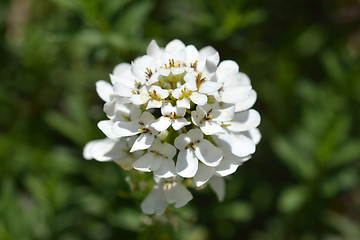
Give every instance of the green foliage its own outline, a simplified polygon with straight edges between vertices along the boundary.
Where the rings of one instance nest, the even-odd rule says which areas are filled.
[[[359,7],[355,1],[320,1],[208,0],[187,0],[181,1],[161,0],[54,0],[48,1],[0,0],[0,160],[0,240],[37,239],[75,240],[80,239],[193,239],[310,240],[314,239],[337,240],[360,239],[360,164],[360,93]],[[200,192],[194,192],[195,199],[182,209],[169,208],[163,217],[147,216],[141,213],[140,203],[152,186],[146,183],[152,178],[146,174],[127,173],[115,164],[83,160],[82,149],[86,142],[105,136],[95,127],[98,121],[105,118],[101,100],[96,96],[95,82],[100,79],[109,80],[108,75],[116,64],[130,61],[144,52],[147,45],[153,37],[162,45],[176,37],[199,48],[210,44],[218,50],[222,59],[232,59],[238,62],[240,69],[248,74],[259,97],[255,107],[262,116],[261,130],[263,137],[254,156],[227,180],[227,193],[224,203],[218,203],[214,194],[207,188]]]

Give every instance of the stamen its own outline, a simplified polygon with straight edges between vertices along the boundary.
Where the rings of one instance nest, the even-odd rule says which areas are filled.
[[[197,68],[198,61],[196,60],[195,62],[190,64],[190,67],[194,69],[196,72]]]
[[[165,117],[167,117],[173,120],[177,119],[176,118],[176,112],[171,112],[170,115],[165,115]]]
[[[153,74],[152,70],[148,68],[146,68],[146,72],[145,73],[147,77],[146,80],[147,81],[150,79]]]
[[[151,132],[148,128],[143,127],[143,128],[138,130],[138,132],[142,134],[143,133],[150,133],[148,132],[152,133]]]
[[[181,95],[179,96],[179,100],[182,100],[183,98],[187,98],[187,99],[191,96],[192,92],[193,91],[189,90],[185,87],[185,88],[181,90]]]
[[[196,85],[198,89],[199,89],[202,83],[205,82],[206,78],[206,77],[201,78],[202,74],[203,73],[199,73],[196,78]]]
[[[152,90],[154,91],[150,91],[148,92],[150,97],[154,100],[161,101],[162,99],[157,95],[156,90]]]
[[[182,62],[178,60],[177,59],[176,63],[174,59],[169,59],[168,61],[169,63],[164,65],[166,69],[178,67],[178,68],[181,67]]]
[[[196,146],[197,147],[194,142],[190,142],[190,144],[189,144],[192,149],[195,150]]]
[[[130,117],[128,117],[124,114],[122,113],[121,115],[125,120],[130,121]]]
[[[200,120],[201,125],[204,121],[212,120],[213,116],[214,115],[210,114],[212,111],[212,109],[210,109],[206,114],[203,119]]]

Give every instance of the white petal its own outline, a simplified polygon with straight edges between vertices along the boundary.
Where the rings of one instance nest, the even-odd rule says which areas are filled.
[[[195,152],[191,149],[187,149],[185,150],[181,150],[178,155],[176,166],[176,170],[178,175],[183,176],[181,177],[189,178],[193,177],[196,173],[198,169],[198,160],[195,156]]]
[[[239,72],[239,68],[238,64],[234,61],[230,60],[225,60],[221,62],[218,67],[218,73],[223,74],[235,73]]]
[[[248,136],[252,139],[255,145],[256,145],[260,142],[261,138],[261,134],[259,130],[260,129],[255,128],[254,129],[250,129],[250,130],[246,132]]]
[[[173,75],[177,75],[181,74],[186,70],[182,67],[175,67],[177,68],[172,68],[171,71]]]
[[[154,60],[151,56],[145,55],[135,59],[133,63],[131,65],[131,72],[141,83],[145,83],[147,78],[146,73],[146,68],[148,68],[152,66],[154,62]]]
[[[150,100],[147,105],[146,109],[157,108],[161,108],[162,104],[163,101],[159,101],[150,99]]]
[[[172,123],[172,120],[171,119],[167,117],[161,116],[161,117],[157,119],[154,123],[153,123],[150,125],[158,131],[163,131],[167,129]]]
[[[113,85],[117,84],[121,84],[127,87],[132,89],[135,88],[135,81],[134,76],[132,76],[131,72],[127,72],[129,73],[124,73],[121,75],[116,75],[110,74],[110,78]]]
[[[169,204],[174,203],[176,208],[179,208],[185,205],[193,198],[191,193],[190,192],[183,184],[177,182],[173,184],[173,186],[164,189],[164,192],[167,200]]]
[[[153,171],[159,168],[162,163],[163,159],[162,157],[154,153],[150,152],[149,152],[143,156],[135,161],[133,165],[134,168],[140,171],[149,172],[149,171]]]
[[[103,109],[103,110],[106,114],[106,115],[108,118],[113,119],[115,116],[115,111],[116,101],[114,98],[113,100],[105,103]]]
[[[130,121],[137,121],[140,117],[142,113],[142,112],[139,106],[134,105],[130,104],[129,105],[129,115],[128,113]]]
[[[177,120],[176,118],[172,124],[173,129],[177,131],[178,130],[187,125],[192,124],[185,119],[183,118],[178,118]]]
[[[172,145],[168,143],[163,143],[158,149],[159,153],[165,156],[170,159],[172,159],[175,155],[177,151],[175,147]]]
[[[93,159],[92,151],[92,147],[95,141],[98,141],[96,140],[94,141],[92,141],[88,142],[84,147],[83,152],[83,156],[86,160],[90,160]]]
[[[156,94],[162,99],[166,98],[167,96],[168,98],[169,92],[169,91],[165,89],[162,89],[161,87],[154,85],[150,87],[149,92],[157,91],[156,92]]]
[[[175,147],[180,150],[184,150],[190,142],[191,140],[188,136],[187,138],[187,134],[180,134],[179,136],[175,138],[174,143]]]
[[[186,63],[191,64],[189,63],[194,63],[199,60],[199,53],[197,49],[192,45],[187,45],[185,49],[186,53]]]
[[[170,69],[162,68],[158,71],[159,75],[164,76],[169,76],[171,72]]]
[[[217,196],[218,200],[218,201],[222,202],[224,200],[225,194],[225,180],[221,177],[217,177],[215,176],[211,178],[209,182],[210,187],[211,187]]]
[[[148,80],[144,83],[147,85],[148,85],[148,86],[158,82],[159,80],[160,75],[159,72],[154,72],[150,78],[151,79],[146,79]]]
[[[151,171],[150,169],[154,156],[154,154],[152,153],[147,153],[138,159],[133,163],[133,167],[137,170],[145,172],[149,172]]]
[[[150,125],[154,122],[155,122],[155,118],[151,113],[147,112],[143,112],[139,120],[139,122],[142,122],[145,126],[149,126]]]
[[[180,98],[182,88],[177,88],[171,92],[171,94],[174,98],[179,99],[179,96]]]
[[[199,92],[207,94],[211,94],[217,91],[219,91],[217,90],[223,86],[221,83],[209,81],[206,81],[200,85]]]
[[[203,139],[203,134],[201,130],[199,129],[191,129],[186,135],[186,137],[190,139],[191,141],[195,142]]]
[[[196,126],[200,126],[201,125],[203,120],[206,115],[206,112],[202,110],[200,106],[197,106],[196,111],[192,111],[191,113],[191,117],[192,121]]]
[[[114,92],[118,95],[122,97],[131,97],[133,95],[132,91],[134,90],[126,86],[119,82],[116,82],[114,85]]]
[[[122,137],[132,136],[140,133],[137,131],[143,127],[137,122],[128,122],[118,121],[117,123],[116,121],[112,127],[112,131],[116,136],[121,137]]]
[[[166,51],[172,54],[177,54],[177,53],[185,48],[185,44],[181,41],[177,39],[176,39],[172,41],[167,44],[165,48]]]
[[[243,86],[250,86],[251,84],[250,77],[249,79],[248,75],[242,72],[237,72],[231,79],[230,77],[231,81],[227,82],[226,86],[230,87]]]
[[[184,85],[184,87],[188,89],[188,90],[195,91],[197,90],[196,80],[196,76],[199,74],[196,72],[190,72],[185,75],[184,80],[187,82]]]
[[[102,162],[105,161],[109,161],[113,159],[114,155],[111,151],[112,151],[116,143],[116,141],[107,138],[105,139],[97,140],[89,142],[84,148],[84,152],[83,154],[86,159],[92,159],[92,158]]]
[[[208,59],[207,59],[205,63],[205,69],[202,71],[206,72],[215,74],[215,73],[217,69],[217,64],[215,64],[212,60]],[[211,79],[210,77],[207,79]]]
[[[158,52],[161,52],[160,48],[155,40],[152,40],[148,46],[146,51],[147,55],[154,56],[158,54],[160,53]]]
[[[108,102],[112,99],[109,98],[114,94],[113,88],[111,84],[103,80],[100,80],[96,82],[96,90],[98,94],[103,101]]]
[[[171,103],[165,103],[161,108],[161,114],[164,115],[169,115],[172,113],[170,112],[174,112],[176,109],[177,108],[173,107]]]
[[[149,151],[157,152],[158,153],[160,148],[161,148],[163,144],[161,143],[160,139],[156,138],[154,138],[154,140],[151,146],[148,150]]]
[[[144,213],[147,214],[154,214],[154,213],[159,216],[163,214],[165,211],[168,205],[165,195],[162,189],[161,189],[156,185],[149,194],[144,200],[141,204],[141,208]]]
[[[222,161],[224,161],[226,159],[227,162],[230,162],[234,164],[240,165],[247,161],[251,158],[251,155],[250,155],[243,157],[239,157],[231,153],[228,149],[224,148],[222,148],[223,154],[224,157]]]
[[[143,92],[139,94],[132,94],[130,98],[131,102],[136,105],[141,105],[147,102],[150,98],[148,93],[147,92]]]
[[[104,108],[103,109],[107,116],[109,118],[115,122],[118,121],[129,121],[131,117],[130,115],[137,114],[140,110],[140,114],[141,112],[140,108],[132,104],[129,104],[128,99],[124,98],[116,97],[111,101],[104,104]]]
[[[196,104],[201,105],[205,105],[207,102],[207,96],[204,94],[199,93],[197,92],[193,92],[190,97],[191,101],[195,103]]]
[[[198,170],[196,174],[193,179],[195,186],[199,187],[206,183],[210,178],[214,175],[215,171],[214,167],[210,167],[204,164],[199,164]]]
[[[176,116],[181,117],[183,117],[186,113],[186,109],[184,108],[180,108],[174,107],[176,115]]]
[[[119,64],[114,67],[113,74],[114,75],[120,76],[127,72],[130,72],[131,66],[129,63],[121,63]],[[115,83],[113,82],[112,82],[113,84]]]
[[[224,106],[221,108],[213,110],[211,113],[213,115],[212,120],[215,121],[222,122],[231,121],[234,117],[234,113],[235,109],[234,105],[229,105],[231,106]]]
[[[181,99],[183,100],[177,100],[177,107],[181,108],[185,108],[190,109],[190,101],[186,98]]]
[[[144,134],[140,134],[140,135],[136,140],[133,145],[130,151],[131,152],[133,152],[139,150],[143,150],[149,148],[154,140],[154,135],[150,133],[142,133]]]
[[[196,78],[199,73],[197,72],[189,72],[185,74],[184,78],[185,82],[194,82],[196,88]]]
[[[239,112],[245,110],[246,110],[252,107],[256,101],[257,97],[257,95],[255,91],[253,90],[252,89],[249,96],[246,100],[238,102],[235,105],[235,112]]]
[[[158,169],[154,171],[154,175],[161,178],[166,178],[175,177],[176,175],[175,163],[174,162],[172,159],[164,159],[161,164],[159,168]]]
[[[213,135],[217,134],[226,133],[224,129],[218,123],[211,121],[205,121],[200,127],[200,128],[205,135]]]
[[[181,49],[179,52],[178,51],[174,57],[173,55],[173,58],[175,62],[175,65],[177,62],[181,62],[181,63],[185,61],[186,54],[185,49]],[[181,68],[176,67],[171,69],[173,70],[171,71],[178,69],[182,69],[184,72],[184,68],[180,67]],[[173,74],[175,75],[174,71]]]
[[[224,87],[222,91],[220,92],[221,98],[222,101],[226,103],[237,103],[246,100],[250,95],[252,88],[251,90],[251,86],[238,86],[236,87]]]
[[[249,110],[236,113],[234,119],[230,122],[229,123],[230,125],[226,127],[229,131],[238,132],[246,131],[257,127],[260,123],[260,116],[258,112],[252,109]]]
[[[209,46],[202,48],[199,52],[199,58],[202,59],[208,59],[213,62],[213,63],[217,65],[219,62],[220,58],[218,53],[213,47]]]
[[[113,121],[109,120],[102,120],[104,121],[100,121],[97,125],[100,130],[109,138],[115,139],[119,136],[117,136],[112,132]]]
[[[221,162],[216,168],[215,166],[216,174],[219,176],[227,176],[235,172],[237,169],[241,164],[239,163],[235,163],[224,158]]]
[[[110,102],[106,102],[103,109],[106,114],[107,117],[115,121],[115,122],[117,121],[126,120],[120,115],[128,115],[127,111],[128,109],[126,105],[121,103],[122,102],[126,99],[125,98],[121,98],[119,101],[115,96]],[[117,116],[121,118],[117,119],[116,118]]]
[[[243,134],[222,134],[214,138],[214,140],[218,140],[221,144],[235,155],[240,157],[244,157],[254,153],[255,151],[255,145],[253,141],[248,137]]]
[[[125,154],[123,157],[115,159],[113,159],[113,161],[125,170],[129,171],[130,170],[133,168],[134,156],[131,155],[133,154]]]
[[[175,140],[174,143],[175,147],[179,149],[180,150],[184,150],[190,143],[191,142],[196,142],[202,140],[203,136],[203,134],[200,129],[191,129],[188,133],[184,134],[180,134]]]
[[[212,167],[218,166],[222,158],[222,153],[221,149],[216,147],[206,139],[202,139],[199,143],[196,144],[195,153],[196,157],[205,164]]]

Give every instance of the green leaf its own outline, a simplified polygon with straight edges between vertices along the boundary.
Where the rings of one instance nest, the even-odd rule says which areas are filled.
[[[308,195],[308,191],[306,187],[304,186],[291,186],[283,191],[280,196],[279,198],[278,205],[279,210],[285,213],[291,213],[296,211],[300,209],[309,196]]]
[[[348,140],[339,147],[338,146],[329,160],[328,160],[327,164],[327,168],[331,169],[332,168],[337,168],[341,166],[349,164],[359,160],[360,156],[360,140]]]
[[[300,148],[289,140],[284,138],[279,137],[274,140],[274,148],[277,153],[282,161],[290,168],[294,175],[301,179],[312,179],[316,174],[316,169],[314,165],[314,160],[303,151],[305,150]]]
[[[246,222],[252,219],[253,218],[254,212],[252,205],[250,203],[243,201],[232,201],[234,202],[229,202],[225,204],[219,205],[217,206],[215,210],[215,214],[218,219],[224,219],[231,220],[239,222]]]

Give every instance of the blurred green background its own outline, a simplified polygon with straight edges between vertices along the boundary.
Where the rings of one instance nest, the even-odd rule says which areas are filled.
[[[242,0],[159,0],[155,1],[137,0],[0,0],[0,240],[52,239],[67,240],[90,239],[154,239],[203,240],[208,239],[293,240],[360,240],[360,2],[355,0]],[[218,50],[222,59],[232,59],[238,62],[241,70],[249,75],[258,94],[258,100],[255,106],[262,116],[261,130],[263,137],[252,159],[227,180],[227,194],[224,202],[218,203],[214,194],[207,188],[200,192],[193,191],[194,199],[183,209],[171,209],[165,217],[146,216],[141,213],[140,204],[146,193],[141,190],[141,181],[123,171],[113,163],[86,162],[82,157],[82,149],[87,141],[105,137],[96,127],[97,122],[105,118],[102,108],[103,103],[95,92],[95,82],[100,79],[110,80],[108,75],[116,64],[129,61],[145,53],[147,44],[155,38],[161,47],[176,37],[199,48],[210,45]]]

